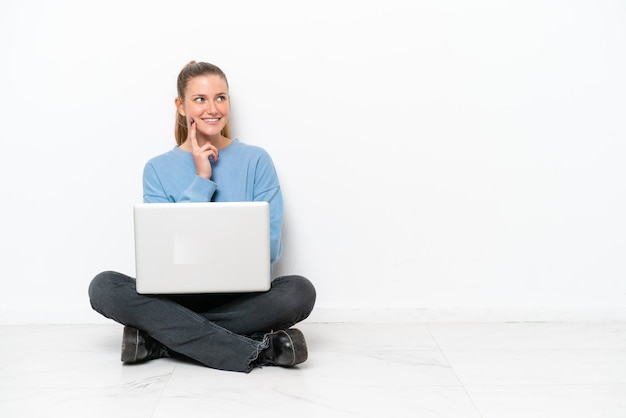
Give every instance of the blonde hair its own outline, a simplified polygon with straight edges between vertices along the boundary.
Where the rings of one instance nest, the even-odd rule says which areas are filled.
[[[217,75],[225,81],[228,89],[228,82],[225,73],[218,67],[210,63],[202,62],[190,61],[179,73],[177,81],[177,93],[180,100],[184,100],[186,88],[189,80],[202,75]],[[178,146],[182,145],[186,140],[188,135],[187,119],[177,111],[175,125],[175,138]],[[230,127],[228,121],[221,132],[221,135],[230,139]]]

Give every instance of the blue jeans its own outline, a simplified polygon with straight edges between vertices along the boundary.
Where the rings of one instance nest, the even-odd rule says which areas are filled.
[[[225,294],[143,295],[136,292],[135,279],[117,272],[105,271],[95,277],[88,288],[91,305],[95,311],[122,324],[140,329],[175,353],[181,354],[212,368],[224,370],[248,372],[254,368],[254,362],[260,351],[268,346],[267,334],[273,330],[286,329],[308,317],[315,303],[316,291],[310,281],[301,276],[285,276],[274,279],[270,290],[265,292]]]

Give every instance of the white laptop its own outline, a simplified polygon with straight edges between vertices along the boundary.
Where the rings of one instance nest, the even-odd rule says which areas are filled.
[[[133,206],[134,221],[136,277],[137,292],[143,294],[220,293],[227,292],[249,292],[269,290],[271,281],[270,272],[270,239],[269,206],[268,202],[222,202],[186,203],[138,203]]]

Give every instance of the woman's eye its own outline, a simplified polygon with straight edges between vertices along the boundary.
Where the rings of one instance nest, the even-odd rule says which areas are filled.
[[[217,99],[218,102],[222,102],[226,100],[226,96],[218,96]]]
[[[200,97],[198,97],[193,100],[197,103],[202,103],[204,100],[204,98]]]

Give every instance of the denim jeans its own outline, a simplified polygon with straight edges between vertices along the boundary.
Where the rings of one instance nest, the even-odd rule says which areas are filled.
[[[309,280],[301,276],[285,276],[274,279],[270,290],[265,292],[225,294],[143,295],[136,292],[135,279],[117,272],[106,271],[95,276],[88,289],[91,305],[95,311],[122,324],[140,329],[175,353],[181,354],[197,361],[208,367],[224,370],[248,372],[254,368],[254,362],[260,351],[268,346],[267,334],[273,330],[286,329],[307,318],[314,306],[316,295],[315,289]]]

